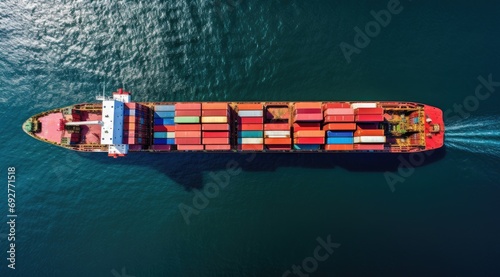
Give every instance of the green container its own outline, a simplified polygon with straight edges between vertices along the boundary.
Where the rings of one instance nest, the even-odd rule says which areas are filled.
[[[258,131],[250,130],[248,131],[239,131],[238,133],[238,137],[243,138],[262,138],[263,136],[263,131]]]
[[[177,123],[199,123],[200,121],[200,117],[194,116],[177,116],[174,118],[174,122]]]

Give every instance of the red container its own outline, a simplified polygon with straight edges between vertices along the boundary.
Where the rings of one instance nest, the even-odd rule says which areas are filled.
[[[174,125],[158,125],[153,127],[154,132],[174,132],[176,130],[176,126]]]
[[[356,130],[356,123],[330,123],[323,126],[323,130]]]
[[[294,131],[307,130],[320,130],[320,123],[294,123],[293,125]]]
[[[180,150],[204,150],[204,146],[202,145],[177,145],[177,149]]]
[[[228,138],[229,136],[229,131],[203,131],[202,133],[202,137],[205,138]]]
[[[290,145],[291,143],[291,138],[265,138],[264,143],[267,145]]]
[[[384,109],[382,108],[359,108],[355,110],[355,111],[357,115],[382,115],[384,111]]]
[[[175,110],[176,112],[179,110],[200,110],[201,108],[201,103],[176,103],[175,106]]]
[[[323,116],[322,113],[319,113],[315,114],[298,114],[294,117],[294,121],[321,121],[323,120]]]
[[[294,144],[324,144],[325,137],[301,137],[299,138],[295,138],[294,140]]]
[[[267,149],[272,151],[283,150],[289,150],[291,149],[291,145],[290,144],[280,145],[272,144],[274,145],[266,145],[266,147]]]
[[[204,102],[203,104],[202,102],[202,109],[205,110],[228,110],[228,103],[226,102],[220,102],[208,103]]]
[[[315,137],[324,138],[325,136],[325,131],[323,130],[299,130],[301,131],[296,131],[294,134],[295,137]]]
[[[259,103],[260,104],[248,103],[240,103],[242,104],[237,104],[237,110],[261,110],[263,109],[263,105]]]
[[[175,112],[175,116],[201,116],[201,110],[176,110]]]
[[[334,115],[354,115],[354,109],[348,108],[330,108],[326,110],[325,109],[324,114],[325,116]]]
[[[202,110],[201,116],[227,116],[228,114],[228,110],[214,109],[210,110]]]
[[[353,115],[329,115],[331,116],[326,116],[324,120],[325,123],[334,122],[354,122],[355,116]]]
[[[308,108],[319,109],[317,108],[321,109],[322,103],[320,102],[296,102],[294,105],[295,109],[310,109]]]
[[[354,136],[384,136],[384,130],[380,129],[371,130],[367,129],[368,130],[356,130],[358,131],[354,132]]]
[[[335,108],[351,108],[351,104],[346,102],[334,102],[330,103],[325,103],[324,105],[324,109]]]
[[[238,130],[263,130],[263,124],[239,124],[238,126]]]
[[[201,128],[204,131],[225,131],[229,130],[229,124],[221,123],[218,123],[214,124],[203,124]]]
[[[384,120],[383,115],[356,115],[355,117],[355,121],[358,122],[381,122]]]
[[[175,131],[200,131],[202,127],[202,125],[200,124],[176,124],[175,127]]]
[[[176,138],[175,140],[176,144],[181,145],[188,145],[201,144],[201,138],[199,137],[182,137],[180,138]]]
[[[266,123],[268,124],[264,124],[264,130],[290,130],[290,125],[287,123]]]
[[[355,144],[354,147],[354,149],[359,150],[384,150],[384,144]]]
[[[229,138],[203,138],[202,143],[205,144],[229,144]]]
[[[228,144],[224,144],[220,145],[205,145],[205,150],[231,150],[231,146]]]
[[[201,138],[201,131],[176,131],[175,133],[175,137],[178,138]]]
[[[320,108],[305,108],[297,109],[296,107],[295,112],[295,114],[312,114],[321,113],[322,111],[322,109]]]
[[[242,117],[244,118],[239,117],[238,119],[238,123],[243,124],[262,124],[263,122],[263,118],[261,117]]]
[[[170,151],[172,147],[172,145],[152,145],[151,148],[152,150],[159,151]]]
[[[326,145],[325,146],[325,150],[331,150],[342,151],[346,151],[353,150],[354,148],[354,144],[328,144]]]
[[[240,144],[242,145],[238,145],[238,150],[249,151],[262,151],[264,147],[264,145],[256,144]]]

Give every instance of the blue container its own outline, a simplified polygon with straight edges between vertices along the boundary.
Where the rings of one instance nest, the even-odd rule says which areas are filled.
[[[162,121],[163,122],[162,125],[175,125],[174,119],[172,118],[166,118],[162,119]]]
[[[167,132],[154,132],[154,138],[157,139],[165,138],[166,140],[167,136]]]
[[[328,137],[353,137],[353,132],[339,131],[328,131],[327,134]]]
[[[159,145],[171,145],[175,144],[175,139],[156,138],[155,138],[153,142],[154,144]]]
[[[155,111],[165,112],[166,111],[175,111],[175,105],[157,105],[154,107]]]
[[[262,138],[263,136],[263,131],[249,130],[247,131],[238,131],[238,137],[243,138]]]
[[[154,125],[163,125],[163,119],[159,118],[155,118],[154,121]]]
[[[353,144],[354,142],[354,138],[352,137],[328,137],[326,143],[329,144]]]
[[[294,149],[299,150],[317,150],[321,147],[320,146],[319,144],[295,144],[293,147]]]
[[[124,115],[127,116],[135,116],[136,114],[136,110],[124,109]]]
[[[154,113],[154,117],[157,118],[173,118],[175,116],[175,112],[171,111],[164,112],[162,111],[157,111]]]

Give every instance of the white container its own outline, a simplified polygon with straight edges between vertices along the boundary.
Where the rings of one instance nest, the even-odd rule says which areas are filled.
[[[175,138],[175,132],[167,132],[167,134],[166,138]]]
[[[202,116],[201,119],[202,123],[227,123],[228,120],[226,116]]]
[[[241,117],[262,117],[263,115],[263,110],[240,110],[242,111],[238,111],[238,115]]]
[[[263,138],[241,138],[241,144],[263,144]]]
[[[384,136],[357,136],[355,137],[354,138],[354,143],[385,143],[386,141],[386,137]]]
[[[273,130],[269,131],[265,131],[264,134],[267,137],[289,137],[290,135],[290,131],[280,130],[276,130],[272,131]]]
[[[377,103],[362,102],[360,103],[352,103],[351,106],[352,109],[363,108],[375,108],[377,107]]]

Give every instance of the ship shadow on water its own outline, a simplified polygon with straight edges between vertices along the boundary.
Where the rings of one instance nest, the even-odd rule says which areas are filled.
[[[400,166],[423,167],[438,161],[444,158],[446,154],[446,147],[430,152],[423,152],[415,154],[362,153],[234,153],[131,153],[125,158],[112,159],[105,156],[86,153],[80,155],[84,158],[91,159],[103,164],[110,165],[114,164],[135,166],[140,165],[154,169],[167,176],[187,190],[200,189],[207,182],[206,175],[212,172],[216,173],[231,168],[240,168],[245,172],[273,172],[280,168],[290,167],[295,168],[322,169],[326,170],[340,168],[353,172],[397,172]]]

